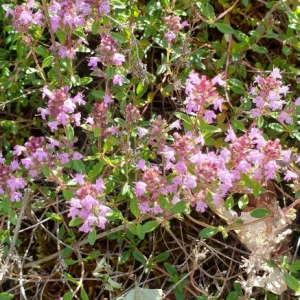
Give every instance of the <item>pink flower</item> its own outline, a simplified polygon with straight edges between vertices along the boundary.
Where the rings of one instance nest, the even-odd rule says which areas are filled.
[[[79,160],[83,158],[83,155],[78,152],[74,152],[73,155],[72,159],[75,160]]]
[[[298,175],[294,172],[287,170],[285,174],[284,180],[286,181],[290,181],[298,178]]]
[[[20,168],[19,164],[17,160],[13,160],[10,165],[10,168],[12,171],[20,169]]]
[[[100,4],[99,8],[99,12],[104,14],[108,14],[110,10],[110,6],[108,1],[104,1]]]
[[[197,180],[196,176],[192,175],[189,175],[185,177],[183,182],[186,188],[191,189],[195,188],[197,185]]]
[[[73,103],[76,104],[81,105],[85,105],[86,103],[87,102],[83,99],[84,97],[82,92],[79,92],[72,100]],[[74,106],[73,108],[75,108]]]
[[[181,28],[179,29],[182,29],[187,26],[189,26],[189,23],[187,21],[183,21],[185,22],[182,22],[180,26]]]
[[[140,203],[138,207],[142,214],[145,214],[151,211],[151,209],[148,203]]]
[[[122,86],[124,81],[124,77],[120,75],[116,74],[115,76],[114,74],[113,80],[113,84],[116,85]]]
[[[277,162],[271,161],[269,161],[264,167],[265,171],[264,172],[266,182],[267,180],[274,179],[276,177],[276,173],[279,169],[279,166],[275,163]]]
[[[278,68],[274,68],[270,75],[274,78],[277,79],[281,79],[282,77],[280,73],[280,69]]]
[[[98,193],[102,194],[105,188],[105,186],[103,180],[100,178],[99,178],[96,180],[95,187]]]
[[[201,212],[205,212],[206,208],[208,207],[206,203],[205,202],[201,200],[197,200],[196,203],[196,211]]]
[[[142,196],[145,192],[146,194],[146,190],[147,184],[141,181],[140,181],[136,183],[135,188],[135,192],[136,196]]]
[[[59,129],[58,128],[59,123],[56,121],[52,121],[47,123],[51,131],[52,132]]]
[[[165,150],[160,153],[165,157],[165,159],[168,161],[174,161],[175,159],[175,152],[171,147],[165,146],[164,149]]]
[[[250,170],[251,166],[252,165],[245,160],[241,160],[243,161],[240,161],[237,167],[237,170],[244,174],[245,174]]]
[[[112,60],[115,65],[117,66],[121,66],[125,61],[125,57],[124,55],[119,53],[115,53]]]
[[[21,160],[21,162],[24,166],[26,170],[27,169],[31,168],[34,164],[32,160],[32,158],[28,157],[26,158]]]
[[[281,123],[291,124],[292,122],[292,120],[289,114],[283,111],[279,114],[278,119]]]
[[[261,112],[260,109],[256,108],[254,109],[253,109],[250,111],[251,115],[253,118],[260,117],[261,116]]]
[[[40,162],[47,158],[48,156],[47,152],[45,152],[42,148],[38,148],[32,155],[33,158],[35,158]]]
[[[85,183],[84,178],[84,176],[82,174],[78,173],[75,175],[75,181],[81,185],[83,185]]]
[[[217,84],[221,86],[224,86],[226,82],[223,80],[224,74],[219,74],[212,79],[212,84],[215,85]]]
[[[227,135],[225,139],[225,142],[230,142],[230,141],[234,142],[237,138],[231,126],[230,126],[227,131]]]
[[[174,205],[180,201],[180,198],[176,195],[175,194],[171,202],[173,205]]]
[[[92,57],[88,58],[89,60],[88,66],[90,66],[92,71],[96,70],[98,62],[100,62],[100,59],[97,57]]]
[[[63,154],[58,154],[57,156],[58,158],[62,164],[67,164],[69,161],[69,155],[66,153],[61,153]]]
[[[262,108],[263,107],[265,103],[262,97],[260,96],[258,96],[253,99],[253,103],[255,103],[258,108]]]
[[[289,163],[291,158],[292,151],[289,149],[290,150],[285,150],[281,152],[282,156],[282,161],[285,163]]]
[[[164,36],[168,42],[171,42],[174,38],[175,40],[176,36],[173,31],[169,30]]]
[[[27,149],[23,146],[17,145],[14,147],[13,155],[16,156],[20,156],[22,153],[23,152],[27,151],[25,150]]]
[[[138,164],[136,166],[136,170],[142,170],[146,169],[146,165],[144,160],[140,159],[138,162]]]
[[[187,172],[187,168],[186,164],[182,161],[179,161],[174,167],[179,174],[185,174]]]
[[[104,99],[104,103],[106,104],[113,103],[113,100],[108,96],[110,95],[105,94]]]
[[[176,120],[176,121],[170,124],[170,128],[172,129],[176,128],[178,130],[182,129],[181,128],[180,120]]]
[[[141,127],[137,127],[137,131],[138,131],[139,138],[141,138],[148,134],[149,131],[147,131],[149,130]]]
[[[203,120],[207,122],[209,124],[213,123],[214,119],[216,119],[216,116],[214,112],[209,110],[206,110],[204,115]]]
[[[217,98],[214,100],[214,110],[219,110],[221,112],[222,110],[223,98],[219,98],[221,97]]]

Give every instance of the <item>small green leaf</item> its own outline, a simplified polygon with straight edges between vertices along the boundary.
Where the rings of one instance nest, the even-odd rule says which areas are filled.
[[[177,214],[180,213],[184,212],[186,210],[187,206],[187,202],[184,201],[180,201],[176,203],[172,209],[173,213]]]
[[[270,125],[269,123],[269,128],[270,128],[275,131],[281,133],[285,131],[283,126],[279,124],[275,123],[271,123]]]
[[[63,299],[64,300],[71,300],[73,296],[73,292],[68,292],[64,294]]]
[[[51,212],[47,212],[46,215],[47,217],[54,221],[61,221],[62,219],[58,214]]]
[[[242,296],[243,295],[243,291],[241,286],[240,283],[236,282],[234,282],[233,286],[235,291],[239,294],[238,295]]]
[[[225,34],[232,34],[234,33],[234,29],[230,26],[224,23],[215,23],[214,25],[216,26],[219,31]]]
[[[177,271],[175,267],[171,264],[167,262],[166,263],[165,261],[164,266],[166,270],[170,275],[175,276],[177,273]]]
[[[80,85],[86,85],[93,81],[94,80],[90,77],[82,77],[80,80]]]
[[[299,282],[294,276],[286,274],[285,276],[284,274],[285,280],[285,281],[290,289],[291,289],[297,292],[300,292],[300,284]]]
[[[74,136],[74,130],[72,126],[73,125],[67,124],[66,127],[66,135],[68,140],[71,141],[73,140]]]
[[[80,296],[82,300],[89,300],[88,294],[86,292],[83,286],[82,286],[80,290]]]
[[[167,67],[167,65],[165,64],[163,64],[159,66],[157,70],[156,75],[158,75],[162,74],[166,71]]]
[[[46,165],[42,165],[42,172],[45,177],[50,177],[51,172],[50,168]]]
[[[92,91],[90,94],[97,99],[103,99],[105,95],[105,92],[103,91]]]
[[[77,171],[77,172],[82,174],[85,173],[85,167],[84,163],[80,160],[74,160],[73,159],[72,164],[73,169]]]
[[[66,272],[63,273],[63,274],[65,278],[69,279],[70,281],[76,284],[78,284],[77,280],[70,274]],[[68,249],[70,250],[69,247]]]
[[[68,190],[63,190],[62,193],[63,191],[63,195],[67,201],[71,200],[72,197],[73,199],[74,193],[72,191]]]
[[[88,241],[90,245],[94,245],[94,244],[96,240],[96,236],[97,232],[96,229],[93,229],[90,233],[89,231],[88,237]]]
[[[69,226],[72,227],[74,227],[79,225],[83,223],[83,220],[81,218],[77,217],[73,219],[69,222]]]
[[[285,56],[289,56],[290,52],[291,52],[291,48],[285,45],[282,47],[282,52]]]
[[[256,120],[258,128],[262,128],[264,124],[264,118],[261,116],[256,119]]]
[[[54,60],[54,56],[49,56],[43,60],[42,64],[42,68],[45,68],[51,65]]]
[[[228,80],[229,86],[232,91],[237,94],[244,94],[245,92],[244,86],[243,85],[241,81],[235,78],[232,78]],[[237,120],[236,121],[237,123]]]
[[[203,5],[201,5],[201,12],[205,17],[206,18],[209,20],[211,20],[215,19],[215,14],[214,9],[212,5],[208,3],[207,3]]]
[[[252,46],[252,50],[255,52],[262,54],[267,54],[268,52],[267,48],[262,46],[257,46],[259,45],[255,44]]]
[[[219,228],[215,227],[209,227],[211,228],[206,228],[202,229],[200,233],[199,232],[199,237],[202,238],[209,238],[213,236],[219,232],[220,230]]]
[[[168,259],[168,258],[170,254],[169,252],[164,252],[159,254],[158,254],[154,260],[156,263],[160,263]]]
[[[83,29],[76,27],[78,28],[73,31],[75,35],[76,35],[83,40],[86,40],[86,36],[84,32],[83,33]]]
[[[146,93],[148,89],[148,85],[146,84],[139,83],[137,86],[136,91],[136,95],[137,93],[138,98],[140,98]]]
[[[130,186],[128,182],[126,182],[123,186],[121,190],[121,195],[126,195],[130,189]]]
[[[112,0],[111,2],[110,0],[110,5],[111,3],[112,7],[116,9],[116,8],[119,9],[126,9],[126,5],[121,1],[116,0]]]
[[[246,7],[248,6],[249,2],[249,0],[242,0],[243,5]]]
[[[126,41],[126,40],[121,34],[114,32],[110,32],[111,37],[116,40],[120,42],[121,43],[125,43]]]
[[[236,119],[233,119],[232,121],[232,125],[233,129],[238,130],[245,131],[245,127],[243,123],[240,121]]]
[[[238,298],[238,292],[236,291],[232,291],[234,292],[231,292],[227,295],[226,300],[237,300]]]
[[[225,207],[227,211],[232,209],[234,205],[234,200],[232,196],[230,196],[226,199],[225,203]]]
[[[170,9],[170,5],[169,0],[161,0],[162,5],[166,8],[169,9]]]
[[[289,266],[288,269],[292,271],[293,272],[299,271],[300,269],[300,260],[298,260],[296,261]]]
[[[136,198],[135,197],[131,199],[130,200],[130,212],[137,218],[141,213],[138,207],[139,205],[139,204]]]
[[[99,20],[95,20],[92,26],[92,34],[96,35],[97,34],[98,34],[100,26],[100,24]]]
[[[142,232],[146,233],[154,231],[158,226],[159,226],[160,222],[156,220],[153,220],[149,221],[142,225]]]
[[[9,300],[13,298],[13,295],[9,293],[0,293],[0,300]]]
[[[175,112],[174,115],[178,118],[182,120],[188,124],[192,125],[193,123],[191,118],[187,115],[181,112]]]
[[[252,210],[250,214],[252,217],[257,218],[262,218],[268,216],[270,213],[270,211],[266,209],[262,208],[255,208],[257,209]]]
[[[133,251],[133,253],[132,253],[134,258],[140,262],[144,265],[148,264],[147,263],[147,260],[143,254],[139,252],[135,251]]]
[[[249,203],[249,199],[247,194],[243,195],[243,196],[239,198],[238,203],[238,205],[240,209],[244,209],[248,204]]]

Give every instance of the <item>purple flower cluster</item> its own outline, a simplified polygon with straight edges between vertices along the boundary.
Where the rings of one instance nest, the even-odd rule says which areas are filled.
[[[95,184],[91,184],[85,181],[83,175],[77,173],[75,179],[80,186],[76,193],[76,197],[72,198],[70,202],[70,211],[68,216],[72,218],[78,217],[83,219],[83,223],[79,229],[81,231],[87,233],[93,230],[94,226],[104,229],[107,222],[106,214],[110,211],[110,208],[105,205],[103,201],[98,200],[99,196],[103,193],[104,184],[101,178],[97,179]]]
[[[163,178],[157,166],[153,167],[149,168],[144,167],[143,170],[142,180],[136,183],[135,189],[135,193],[140,203],[139,206],[140,211],[144,214],[147,213],[158,214],[163,212],[158,202],[160,195],[167,195],[167,190],[165,189],[166,185],[166,179]]]
[[[280,161],[285,165],[289,163],[291,154],[291,150],[282,150],[279,140],[270,140],[266,141],[263,137],[261,131],[256,128],[251,128],[249,132],[238,138],[232,131],[229,135],[232,143],[228,148],[224,148],[216,152],[212,151],[208,152],[203,150],[204,142],[204,138],[200,133],[196,136],[189,132],[182,136],[177,132],[173,133],[174,141],[171,145],[164,145],[163,150],[158,152],[164,159],[163,168],[165,172],[159,171],[158,167],[147,168],[145,162],[140,160],[136,168],[143,171],[142,177],[136,184],[135,189],[135,193],[140,203],[139,207],[142,212],[155,214],[162,213],[159,203],[159,196],[162,195],[171,199],[172,205],[181,200],[188,202],[192,206],[196,206],[196,210],[203,212],[208,205],[208,194],[211,193],[214,204],[216,205],[227,196],[232,193],[252,193],[251,189],[245,187],[241,184],[243,173],[251,180],[258,182],[261,184],[275,178],[277,174],[282,168],[279,163]],[[285,176],[285,180],[297,180],[298,175],[291,171],[287,170]]]
[[[300,100],[297,99],[293,105],[288,109],[284,109],[284,105],[288,102],[284,99],[289,91],[289,87],[282,84],[280,71],[278,68],[274,68],[274,69],[268,77],[264,78],[259,75],[255,77],[254,85],[250,88],[250,94],[253,98],[253,102],[255,105],[257,107],[251,110],[251,114],[253,118],[258,117],[264,115],[270,115],[271,112],[278,111],[280,112],[278,118],[281,123],[291,124],[292,120],[290,115],[294,114],[294,109],[295,105],[300,105]]]
[[[25,180],[16,176],[13,175],[13,172],[19,169],[20,169],[18,162],[14,160],[8,165],[4,165],[5,161],[2,157],[2,153],[0,153],[0,196],[2,199],[2,196],[6,196],[10,197],[11,202],[16,202],[21,200],[22,194],[20,190],[25,188]]]
[[[4,4],[3,7],[6,12],[5,18],[6,16],[7,18],[10,14],[13,18],[13,27],[20,33],[28,34],[28,30],[29,30],[31,26],[36,25],[41,26],[43,25],[42,20],[44,16],[40,10],[34,13],[31,9],[35,6],[35,2],[34,0],[31,0],[27,1],[26,5],[18,5],[13,9],[11,9],[8,5]]]
[[[85,26],[85,21],[92,18],[101,16],[103,14],[107,14],[110,10],[109,2],[106,0],[51,0],[49,8],[51,25],[54,32],[55,32],[59,29],[64,30],[74,30],[78,26]]]
[[[125,106],[125,115],[126,119],[129,124],[132,123],[137,123],[140,118],[140,114],[139,110],[132,104],[130,103]]]
[[[86,124],[88,124],[91,129],[91,130],[100,129],[100,133],[102,137],[106,137],[109,135],[115,135],[117,134],[117,130],[115,126],[112,126],[113,122],[109,113],[109,103],[111,103],[114,101],[108,96],[110,95],[105,94],[104,99],[104,101],[100,103],[95,103],[91,114],[86,120]]]
[[[90,56],[88,65],[92,71],[98,71],[98,70],[97,66],[100,61],[104,66],[114,65],[115,66],[121,66],[125,61],[125,56],[122,54],[118,52],[118,45],[116,40],[112,38],[109,34],[103,33],[101,35],[101,41],[100,45],[97,50],[99,54],[99,57],[91,57]],[[113,84],[117,84],[122,85],[123,82],[121,82],[119,77],[114,78],[114,79],[116,83]]]
[[[185,21],[181,23],[181,21],[179,17],[174,15],[172,15],[162,18],[165,24],[165,25],[168,29],[167,33],[164,36],[168,42],[170,42],[174,39],[176,38],[176,32],[180,31],[182,29],[186,26],[190,26],[189,25],[187,21]]]
[[[68,92],[70,88],[64,87],[56,90],[50,91],[46,85],[43,90],[43,99],[47,96],[49,100],[47,104],[47,108],[39,108],[38,110],[41,116],[45,121],[47,115],[53,120],[48,123],[48,127],[49,126],[52,132],[58,130],[58,126],[61,125],[65,126],[65,125],[70,123],[74,123],[79,127],[81,123],[81,113],[75,113],[75,109],[79,106],[85,104],[82,93],[78,93],[75,97],[71,98]]]
[[[199,73],[193,72],[189,74],[186,84],[185,91],[187,95],[185,102],[188,114],[194,112],[199,116],[203,116],[203,120],[211,124],[217,116],[213,110],[207,108],[212,105],[214,110],[222,111],[222,104],[224,100],[219,94],[216,89],[216,85],[224,86],[224,81],[222,80],[220,74],[211,80],[204,76],[199,77]]]

